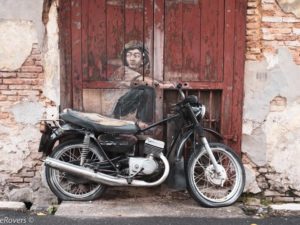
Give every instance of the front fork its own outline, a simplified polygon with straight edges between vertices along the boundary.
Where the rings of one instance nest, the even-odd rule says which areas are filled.
[[[201,137],[202,144],[204,145],[205,149],[207,152],[211,161],[212,161],[212,163],[217,174],[220,174],[222,172],[219,166],[218,165],[218,164],[214,155],[213,154],[211,149],[206,138],[207,137]]]

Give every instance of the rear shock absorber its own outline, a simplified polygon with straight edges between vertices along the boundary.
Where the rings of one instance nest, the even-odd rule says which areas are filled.
[[[88,133],[86,133],[83,141],[83,146],[81,154],[80,162],[80,166],[82,166],[83,165],[85,161],[89,151],[90,139],[90,134]]]

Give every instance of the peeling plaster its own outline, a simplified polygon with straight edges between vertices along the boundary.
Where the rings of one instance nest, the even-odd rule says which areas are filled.
[[[9,20],[24,20],[29,21],[33,24],[37,34],[38,39],[38,43],[41,44],[43,41],[45,30],[45,28],[42,21],[43,1],[44,0],[0,0],[0,19]]]
[[[296,190],[300,190],[300,166],[298,160],[300,157],[300,151],[298,151],[300,144],[300,93],[299,89],[300,85],[300,66],[296,65],[288,48],[279,48],[276,54],[270,54],[266,60],[259,62],[253,62],[247,61],[245,71],[245,90],[243,128],[242,150],[256,166],[271,166],[276,174],[276,179],[288,181],[288,185]],[[276,182],[272,185],[276,186]],[[277,188],[282,189],[282,187]]]
[[[293,13],[296,17],[300,18],[300,1],[298,0],[276,0],[280,8],[286,13]]]
[[[45,42],[44,48],[44,71],[45,77],[43,94],[47,97],[53,101],[59,106],[60,100],[60,59],[58,43],[59,41],[59,30],[57,20],[58,15],[57,10],[57,5],[53,3],[49,11],[48,18],[48,22],[46,26],[47,34],[47,38]]]
[[[32,44],[37,42],[37,34],[34,28],[34,24],[30,21],[20,20],[6,20],[0,19],[0,69],[2,71],[12,71],[20,68],[23,63],[30,54],[32,49]]]
[[[0,50],[0,70],[5,71],[12,71],[20,68],[25,59],[30,55],[33,43],[38,43],[42,52],[42,59],[45,77],[44,86],[44,95],[59,105],[60,101],[60,73],[58,39],[58,33],[57,10],[58,5],[57,0],[18,0],[14,1],[8,0],[0,0],[0,41],[1,45]]]
[[[45,110],[43,106],[40,103],[36,102],[22,102],[15,105],[11,108],[11,112],[12,112],[16,121],[16,122],[24,124],[30,124],[34,125],[39,122]]]

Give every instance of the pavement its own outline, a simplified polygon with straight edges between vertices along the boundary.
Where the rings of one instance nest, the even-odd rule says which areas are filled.
[[[70,202],[62,202],[55,215],[59,216],[77,218],[83,215],[87,218],[90,217],[100,217],[104,218],[111,217],[202,217],[225,218],[245,218],[246,216],[241,207],[237,205],[224,208],[210,209],[201,207],[192,200],[171,200],[152,197],[147,198],[125,199],[116,199],[112,201],[108,200],[99,200],[91,202],[82,202],[78,203]]]
[[[241,202],[238,202],[231,206],[220,208],[205,208],[200,206],[185,192],[179,192],[169,193],[165,195],[158,195],[154,189],[152,196],[148,193],[145,198],[141,193],[136,192],[136,195],[130,196],[126,196],[122,191],[114,190],[113,192],[109,192],[103,199],[87,202],[63,202],[57,206],[56,216],[68,218],[150,218],[157,217],[180,218],[213,218],[217,219],[228,218],[259,218],[271,216],[300,216],[300,204],[273,204],[268,206],[256,205],[246,205]],[[26,207],[24,203],[20,202],[0,202],[0,210],[5,210],[26,211]]]

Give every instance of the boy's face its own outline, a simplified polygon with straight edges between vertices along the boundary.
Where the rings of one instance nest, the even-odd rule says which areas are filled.
[[[128,66],[132,69],[138,69],[143,64],[143,60],[142,53],[141,54],[140,50],[136,49],[131,49],[133,50],[129,50],[126,54],[126,59]]]

